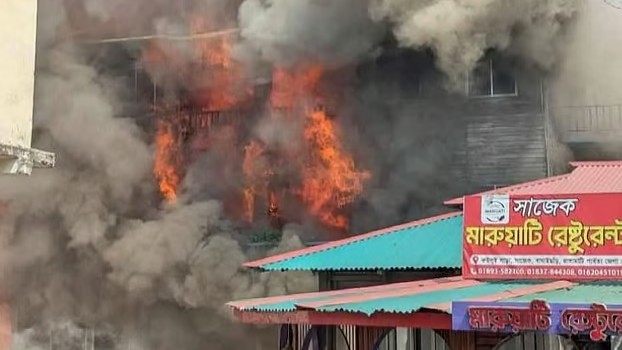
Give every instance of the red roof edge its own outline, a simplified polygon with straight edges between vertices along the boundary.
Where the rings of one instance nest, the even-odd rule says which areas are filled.
[[[537,285],[509,290],[493,294],[468,299],[468,301],[496,302],[511,298],[524,296],[525,295],[539,293],[573,287],[577,285],[577,283],[566,281],[556,281]],[[447,312],[451,309],[451,302],[449,303],[442,303],[429,306],[426,308]]]
[[[270,304],[304,299],[328,297],[334,297],[352,294],[371,293],[379,293],[398,290],[418,288],[428,286],[435,286],[443,284],[449,284],[457,282],[464,281],[463,276],[451,276],[425,280],[402,282],[386,284],[368,287],[364,287],[336,290],[284,295],[270,297],[256,298],[229,302],[226,305],[235,309],[243,309],[250,306],[260,306]]]
[[[554,181],[562,180],[571,175],[572,173],[563,174],[559,175],[527,182],[493,190],[483,192],[474,194],[475,195],[480,195],[498,193],[507,193],[516,190],[548,183]],[[586,167],[622,167],[622,161],[574,161],[569,163],[573,168]],[[450,199],[444,202],[445,205],[450,206],[458,206],[462,205],[464,196],[456,198]]]
[[[622,167],[622,161],[572,161],[574,162],[570,162],[570,165],[575,168],[580,167]]]
[[[260,269],[262,266],[311,254],[335,248],[363,240],[369,239],[373,237],[407,229],[434,223],[439,221],[444,220],[458,216],[462,214],[461,212],[452,212],[450,213],[444,214],[411,222],[382,229],[344,239],[330,242],[319,245],[290,252],[276,255],[261,259],[245,263],[243,266],[250,268]]]
[[[518,184],[487,191],[471,194],[469,195],[481,195],[499,193],[506,193],[525,188],[537,186],[549,183],[551,182],[563,180],[570,176],[570,173],[564,174],[535,180]],[[458,206],[462,205],[464,196],[445,201],[444,204],[448,206]]]

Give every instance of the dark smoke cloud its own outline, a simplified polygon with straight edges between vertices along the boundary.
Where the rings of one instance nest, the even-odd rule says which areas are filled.
[[[84,344],[85,328],[91,328],[107,336],[117,349],[127,349],[127,343],[134,344],[132,349],[174,348],[185,349],[228,349],[234,342],[248,349],[263,338],[261,330],[241,327],[234,328],[224,304],[231,299],[279,294],[312,289],[315,280],[308,274],[254,274],[240,267],[247,258],[236,238],[236,229],[223,214],[220,202],[208,199],[195,200],[191,194],[177,205],[165,208],[157,208],[151,171],[153,152],[147,136],[127,114],[128,96],[124,81],[100,73],[88,62],[85,47],[66,40],[59,40],[63,28],[68,26],[60,2],[44,1],[39,10],[41,14],[35,104],[36,142],[57,153],[59,161],[56,169],[38,172],[29,178],[0,178],[0,197],[9,205],[1,220],[0,261],[4,292],[20,325],[14,344],[16,349],[35,349],[48,343],[50,331],[57,334],[58,348],[75,349]],[[288,228],[276,253],[302,246],[294,228]],[[115,4],[88,10],[105,19],[114,18]],[[250,335],[242,339],[235,334],[242,331]]]
[[[238,231],[217,199],[243,183],[239,173],[224,179],[218,165],[231,160],[216,151],[206,154],[189,170],[183,199],[175,206],[159,207],[151,172],[153,150],[148,136],[129,115],[128,83],[98,71],[88,59],[90,48],[70,40],[152,34],[188,35],[192,17],[219,18],[207,27],[213,29],[240,27],[239,53],[255,75],[262,64],[293,65],[312,61],[336,67],[364,62],[383,51],[386,33],[392,33],[402,47],[418,50],[432,49],[436,65],[455,85],[490,47],[515,54],[546,68],[558,63],[556,44],[567,20],[574,16],[576,0],[481,1],[340,0],[153,1],[48,0],[40,2],[39,45],[35,117],[37,146],[57,152],[59,160],[57,169],[37,171],[31,178],[0,178],[0,197],[10,205],[1,222],[0,265],[6,293],[23,328],[15,337],[16,349],[36,349],[47,342],[49,333],[65,333],[63,349],[74,349],[85,338],[85,326],[107,334],[120,349],[180,348],[185,350],[202,349],[209,345],[211,349],[260,348],[256,343],[266,339],[272,347],[274,338],[261,330],[233,325],[222,303],[232,299],[290,293],[314,288],[309,274],[251,274],[239,266],[248,258],[236,239]],[[344,103],[337,119],[349,147],[373,176],[353,213],[354,233],[406,221],[442,210],[438,200],[460,194],[465,185],[455,181],[453,140],[460,138],[460,107],[446,104],[400,100],[399,95],[406,96],[416,88],[398,86],[397,82],[420,61],[405,59],[393,74],[380,70],[380,74],[355,81],[342,92]],[[257,138],[276,148],[291,145],[297,132],[262,118],[259,124],[249,127]],[[286,226],[278,252],[299,248],[301,227]],[[152,77],[165,78],[172,89],[184,82],[170,77],[171,71],[148,70]],[[181,44],[173,49],[178,53],[190,52],[190,46]],[[226,139],[216,149],[227,147]]]
[[[374,24],[367,13],[367,0],[347,0],[333,1],[301,0],[297,1],[279,0],[264,1],[258,0],[247,0],[240,6],[239,23],[244,44],[250,47],[264,60],[279,65],[285,66],[305,61],[314,61],[329,65],[339,65],[352,62],[370,53],[383,37],[383,27]]]
[[[503,51],[513,49],[524,58],[549,69],[557,56],[557,42],[565,23],[572,19],[577,10],[578,0],[534,0],[524,1],[502,0],[480,0],[474,1],[452,0],[432,0],[418,1],[396,0],[372,0],[370,12],[375,20],[387,20],[393,24],[393,32],[402,46],[416,49],[430,48],[434,51],[438,67],[447,74],[454,84],[460,81],[464,74],[472,69],[488,48]]]
[[[543,68],[551,68],[559,51],[559,38],[567,22],[575,16],[578,0],[532,0],[528,1],[494,0],[465,1],[459,0],[436,0],[414,1],[403,0],[331,1],[310,0],[300,1],[274,0],[268,1],[246,0],[240,9],[240,27],[246,50],[255,52],[262,59],[278,65],[286,65],[305,60],[316,60],[333,64],[341,64],[355,61],[374,53],[386,30],[390,30],[402,46],[418,50],[429,49],[434,50],[437,66],[448,76],[450,84],[456,87],[488,49],[513,52]]]

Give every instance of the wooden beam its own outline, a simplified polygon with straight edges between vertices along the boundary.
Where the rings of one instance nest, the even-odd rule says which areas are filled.
[[[395,313],[376,313],[370,316],[360,313],[334,312],[301,311],[278,313],[280,312],[249,312],[234,310],[234,316],[244,323],[259,324],[298,324],[321,325],[352,325],[374,327],[397,327],[416,328],[439,329],[451,329],[451,315],[446,313],[418,312],[409,314]]]

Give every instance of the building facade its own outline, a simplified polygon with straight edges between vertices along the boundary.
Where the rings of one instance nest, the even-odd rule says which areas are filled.
[[[464,331],[455,329],[452,320],[456,300],[470,300],[495,304],[541,300],[548,303],[616,304],[621,285],[617,282],[590,282],[555,280],[498,280],[484,281],[464,278],[459,274],[462,266],[463,213],[456,212],[382,230],[359,236],[268,258],[246,264],[250,268],[271,271],[309,270],[319,272],[321,292],[233,302],[228,305],[242,322],[264,324],[281,324],[282,349],[311,349],[313,344],[319,344],[319,349],[385,349],[389,350],[438,349],[470,350],[499,349],[505,350],[534,349],[618,349],[617,332],[603,341],[594,341],[585,333],[559,335],[525,331],[517,334],[489,331]],[[575,169],[570,173],[498,189],[485,193],[517,196],[622,193],[622,187],[616,179],[622,176],[622,164],[618,162],[573,163]],[[462,197],[445,203],[461,207]],[[345,276],[358,275],[355,282]]]

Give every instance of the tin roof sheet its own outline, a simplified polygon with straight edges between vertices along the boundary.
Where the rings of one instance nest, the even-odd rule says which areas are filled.
[[[454,300],[459,300],[497,293],[517,288],[525,287],[533,285],[533,283],[505,282],[507,283],[478,283],[464,287],[461,287],[453,289],[432,291],[424,293],[412,293],[404,296],[365,300],[357,302],[339,304],[316,308],[316,311],[327,312],[345,311],[346,312],[358,312],[370,315],[377,312],[400,313],[410,313],[418,311],[422,309],[430,309],[440,311],[449,311],[440,306],[445,305]]]
[[[565,301],[568,289],[577,297],[591,287],[579,286],[580,290],[574,291],[575,284],[563,281],[553,282],[508,281],[502,282],[485,282],[473,280],[464,280],[461,276],[429,280],[391,284],[373,287],[348,289],[344,290],[303,294],[232,302],[227,305],[237,310],[248,312],[292,312],[300,310],[323,312],[341,312],[362,313],[368,315],[380,312],[389,313],[412,313],[424,309],[446,312],[451,312],[451,302],[463,300],[484,300],[493,301],[526,299],[531,300],[536,296],[540,298],[549,296],[552,301]],[[590,294],[584,294],[586,300]]]
[[[462,214],[457,212],[438,216],[384,229],[361,235],[259,260],[247,263],[246,267],[256,268],[267,271],[275,271],[312,270],[316,271],[337,270],[398,269],[421,269],[460,268],[462,263]]]
[[[580,284],[572,287],[555,290],[545,291],[505,299],[504,301],[531,301],[535,299],[544,300],[551,303],[579,303],[590,304],[596,301],[606,304],[619,304],[622,299],[622,283],[614,282],[608,283],[592,283]]]
[[[622,192],[622,162],[618,161],[605,161],[603,162],[572,162],[571,165],[576,168],[570,173],[524,183],[479,193],[480,195],[487,194],[502,194],[525,195],[550,194],[605,193],[617,193]],[[463,196],[446,201],[445,205],[461,205],[463,201]]]

